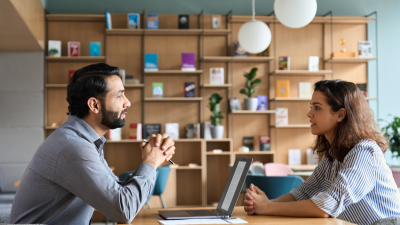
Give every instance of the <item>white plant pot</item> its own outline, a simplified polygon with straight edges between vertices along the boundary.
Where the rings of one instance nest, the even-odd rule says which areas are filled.
[[[255,111],[257,110],[258,102],[258,98],[246,98],[245,100],[244,98],[245,109],[248,110]]]
[[[211,135],[213,139],[221,139],[223,138],[224,130],[224,126],[218,125],[219,126],[215,126],[211,127]]]

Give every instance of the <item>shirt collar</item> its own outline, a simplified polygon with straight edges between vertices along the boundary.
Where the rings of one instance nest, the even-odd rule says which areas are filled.
[[[69,115],[68,119],[66,123],[67,126],[71,126],[77,130],[80,134],[82,137],[86,139],[92,143],[100,150],[103,144],[105,143],[106,139],[103,135],[100,139],[99,137],[92,127],[84,120],[74,115]]]

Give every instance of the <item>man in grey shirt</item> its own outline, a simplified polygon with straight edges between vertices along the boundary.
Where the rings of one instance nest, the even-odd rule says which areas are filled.
[[[106,140],[104,136],[108,129],[114,129],[125,125],[125,117],[131,104],[124,94],[124,87],[118,72],[118,68],[102,63],[88,66],[76,71],[73,76],[67,90],[68,112],[68,121],[64,123],[49,136],[38,149],[33,157],[24,174],[14,200],[10,217],[10,223],[75,224],[89,224],[93,213],[94,208],[114,221],[125,223],[130,223],[146,201],[154,185],[156,174],[155,169],[162,163],[169,160],[175,152],[174,142],[166,135],[157,134],[152,136],[147,144],[142,143],[142,162],[133,174],[127,177],[126,181],[119,181],[108,166],[103,154],[103,146]]]

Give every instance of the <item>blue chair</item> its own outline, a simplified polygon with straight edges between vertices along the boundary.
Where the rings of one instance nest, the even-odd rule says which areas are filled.
[[[258,187],[263,191],[264,191],[267,196],[269,199],[273,199],[277,198],[282,195],[289,193],[292,189],[296,188],[304,181],[301,177],[297,176],[264,176],[248,174],[246,180],[245,179],[246,187],[249,188],[251,183]]]

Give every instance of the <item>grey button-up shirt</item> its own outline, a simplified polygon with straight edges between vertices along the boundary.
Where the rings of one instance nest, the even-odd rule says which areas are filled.
[[[146,201],[154,185],[156,174],[154,167],[145,163],[140,164],[135,173],[127,177],[125,181],[119,182],[117,177],[112,172],[104,158],[103,153],[104,137],[99,138],[96,132],[83,119],[70,115],[67,121],[51,134],[38,149],[26,170],[21,181],[13,203],[10,218],[10,223],[28,223],[88,225],[95,209],[115,222],[130,223]]]

